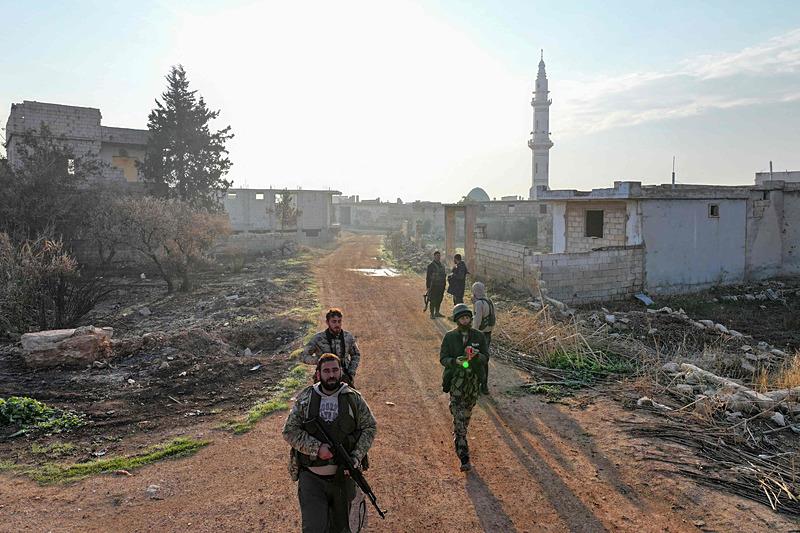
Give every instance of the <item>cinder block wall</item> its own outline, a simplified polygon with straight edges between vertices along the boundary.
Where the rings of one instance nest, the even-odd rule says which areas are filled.
[[[567,205],[566,214],[566,249],[568,253],[589,251],[596,248],[612,246],[622,246],[626,244],[626,225],[627,215],[625,203],[612,203],[602,204],[593,202],[589,205],[571,203]],[[586,236],[586,210],[603,210],[603,238]]]
[[[628,298],[643,289],[644,279],[644,247],[640,245],[634,246],[620,246],[586,252],[555,254],[540,254],[525,257],[525,270],[528,277],[539,276],[542,288],[546,289],[548,296],[573,305],[593,302]]]
[[[507,283],[512,287],[519,290],[527,291],[534,295],[538,294],[540,283],[538,267],[530,261],[530,257],[535,257],[533,249],[526,246],[508,242],[485,239],[478,239],[476,245],[477,250],[475,274],[479,277]]]

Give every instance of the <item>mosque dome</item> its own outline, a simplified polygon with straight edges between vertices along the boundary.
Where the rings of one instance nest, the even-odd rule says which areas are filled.
[[[490,201],[490,197],[485,191],[485,190],[479,187],[475,187],[467,194],[466,199],[471,201],[478,202],[486,202]]]

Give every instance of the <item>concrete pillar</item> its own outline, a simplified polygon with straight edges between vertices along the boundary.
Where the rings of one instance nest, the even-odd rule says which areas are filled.
[[[465,248],[464,257],[469,272],[475,272],[477,267],[475,262],[477,254],[476,237],[476,224],[478,209],[478,205],[472,204],[465,204],[464,209]]]
[[[445,262],[455,254],[455,218],[456,210],[460,208],[457,206],[445,206],[445,247],[444,256]]]

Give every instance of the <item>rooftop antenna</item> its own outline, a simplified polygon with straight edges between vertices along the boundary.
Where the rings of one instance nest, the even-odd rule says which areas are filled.
[[[673,156],[672,169],[671,179],[672,187],[676,186],[675,185],[675,176],[676,176],[675,172],[676,156]]]

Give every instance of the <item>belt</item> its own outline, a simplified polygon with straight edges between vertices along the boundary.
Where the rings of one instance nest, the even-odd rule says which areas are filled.
[[[316,473],[305,467],[302,467],[300,470],[305,471],[314,476],[322,480],[328,481],[332,481],[336,479],[337,478],[337,474],[327,475],[321,475]]]

